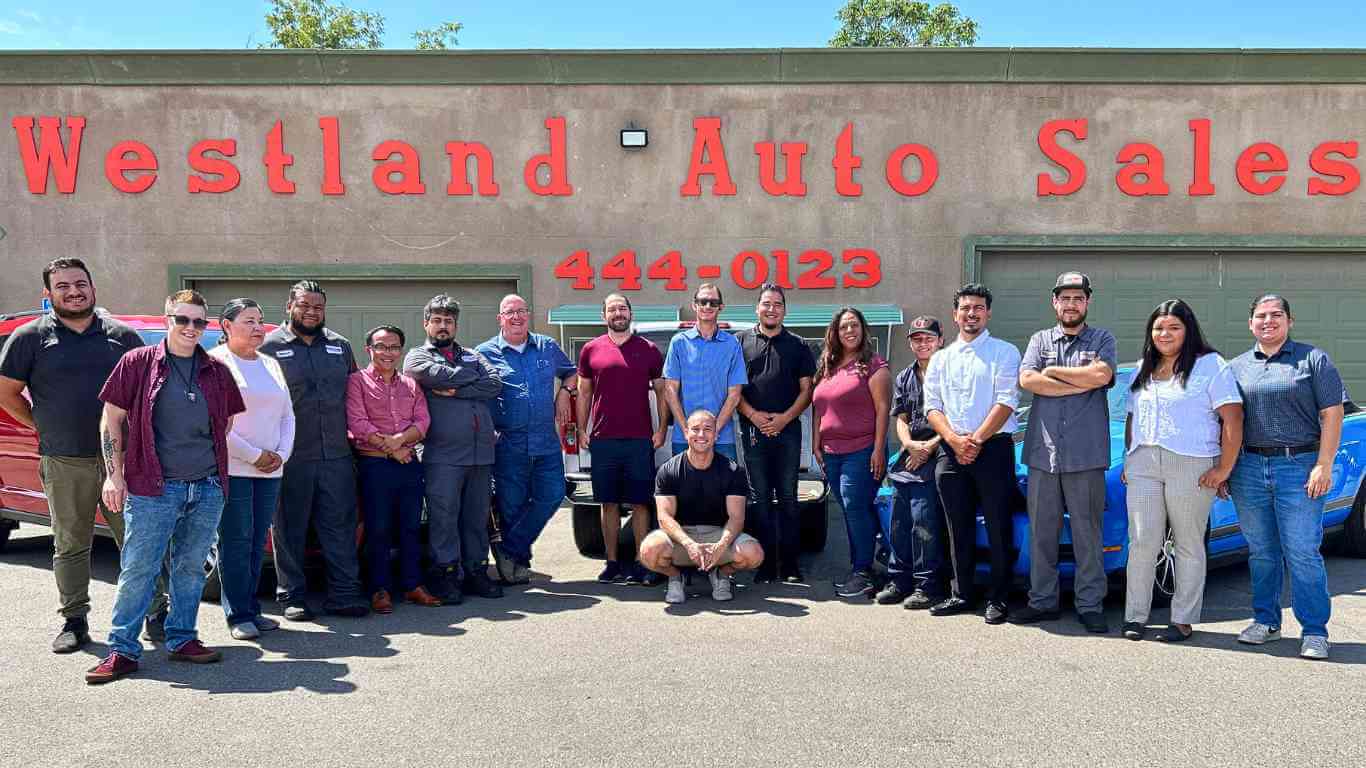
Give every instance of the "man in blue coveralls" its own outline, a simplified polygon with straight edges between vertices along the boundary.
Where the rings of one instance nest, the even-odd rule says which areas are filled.
[[[570,415],[570,393],[577,385],[576,366],[551,337],[530,332],[531,318],[525,299],[514,294],[501,299],[498,317],[500,333],[476,348],[498,372],[503,382],[501,393],[492,403],[494,423],[499,435],[495,450],[494,476],[497,504],[503,527],[503,543],[494,545],[493,552],[499,576],[507,584],[524,584],[529,582],[532,546],[564,498],[565,488],[559,434]]]

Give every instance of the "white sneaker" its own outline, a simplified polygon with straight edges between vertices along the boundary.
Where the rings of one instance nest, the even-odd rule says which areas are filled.
[[[733,599],[732,588],[732,583],[730,577],[721,573],[718,568],[714,568],[708,572],[712,588],[712,596],[715,601],[728,601]]]
[[[249,640],[259,638],[260,632],[255,623],[249,621],[237,624],[232,626],[230,632],[232,638],[239,640]]]
[[[1300,656],[1307,659],[1323,660],[1329,658],[1329,642],[1326,637],[1316,635],[1314,636],[1303,636],[1301,645]]]
[[[1264,624],[1254,622],[1242,631],[1237,638],[1238,642],[1246,644],[1259,645],[1281,639],[1280,629],[1270,627]]]
[[[683,579],[681,575],[669,577],[665,598],[667,604],[682,604],[686,599]]]

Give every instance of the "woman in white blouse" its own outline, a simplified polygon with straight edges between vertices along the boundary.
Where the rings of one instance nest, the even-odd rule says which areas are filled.
[[[263,616],[256,594],[263,562],[265,544],[278,498],[283,468],[293,446],[295,422],[290,393],[278,361],[256,352],[265,337],[262,309],[252,299],[240,298],[227,302],[219,317],[226,342],[209,353],[226,364],[231,370],[246,405],[246,412],[237,415],[227,436],[229,459],[229,488],[220,524],[217,567],[222,587],[221,602],[233,638],[249,640],[278,627],[278,622]]]
[[[1205,534],[1215,493],[1227,494],[1225,484],[1237,460],[1242,440],[1242,407],[1235,377],[1225,360],[1206,342],[1192,309],[1179,298],[1159,304],[1148,320],[1142,357],[1128,400],[1124,478],[1127,484],[1128,529],[1129,537],[1124,636],[1135,641],[1143,638],[1151,606],[1156,563],[1169,527],[1174,537],[1174,594],[1171,602],[1169,626],[1157,633],[1157,639],[1175,643],[1189,639],[1201,615],[1206,572]]]

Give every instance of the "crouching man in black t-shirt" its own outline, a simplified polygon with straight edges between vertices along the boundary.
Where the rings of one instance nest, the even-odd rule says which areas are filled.
[[[749,485],[746,473],[731,459],[714,451],[717,429],[715,413],[699,408],[688,417],[685,429],[688,449],[667,461],[656,473],[655,496],[660,527],[647,536],[641,545],[640,560],[648,569],[669,576],[666,602],[676,604],[686,599],[680,568],[693,566],[708,573],[714,599],[720,601],[732,600],[731,577],[736,571],[757,569],[765,557],[759,541],[743,532]]]

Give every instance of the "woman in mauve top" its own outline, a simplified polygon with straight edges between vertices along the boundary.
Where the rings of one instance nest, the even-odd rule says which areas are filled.
[[[839,308],[826,330],[824,347],[818,362],[813,393],[813,431],[816,461],[821,464],[845,517],[851,552],[851,573],[835,585],[840,597],[857,597],[869,595],[873,587],[871,568],[879,523],[874,508],[874,498],[886,467],[886,432],[890,410],[891,376],[885,360],[873,352],[869,325],[861,312],[851,307]]]

